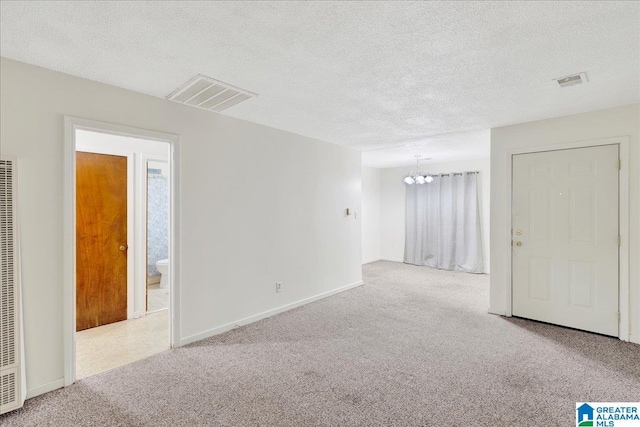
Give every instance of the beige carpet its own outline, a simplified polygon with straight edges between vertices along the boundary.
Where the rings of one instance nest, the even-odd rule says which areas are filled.
[[[508,319],[488,314],[488,277],[448,272],[382,261],[364,267],[364,286],[186,347],[170,351],[78,382],[74,386],[29,400],[24,409],[0,418],[2,425],[73,426],[480,426],[575,426],[575,401],[640,401],[640,346],[616,339],[519,319]]]

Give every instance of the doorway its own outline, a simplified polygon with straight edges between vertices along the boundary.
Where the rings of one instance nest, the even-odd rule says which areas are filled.
[[[176,136],[75,118],[66,117],[66,156],[65,174],[68,184],[65,188],[65,237],[68,247],[65,253],[65,385],[70,385],[76,380],[126,364],[179,345],[177,301],[177,263],[173,256],[177,242],[177,202],[174,191],[177,186],[175,159],[178,140]],[[163,288],[160,302],[155,302],[155,310],[149,310],[148,274],[152,263],[161,267]],[[153,168],[163,183],[154,194],[163,191],[160,205],[150,206],[149,179]],[[150,261],[148,239],[150,235],[161,237],[154,247],[155,252],[161,254],[162,260]],[[148,222],[150,214],[161,217],[161,222]],[[160,272],[156,269],[153,274],[160,283]]]
[[[603,145],[541,152],[515,154],[512,158],[512,199],[511,217],[512,239],[512,315],[612,336],[619,336],[620,306],[620,190],[620,144]]]

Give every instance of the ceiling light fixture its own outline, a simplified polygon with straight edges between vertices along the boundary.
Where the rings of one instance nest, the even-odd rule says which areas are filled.
[[[420,172],[419,167],[419,161],[420,155],[415,155],[416,161],[416,172],[409,172],[403,181],[408,185],[416,184],[420,184],[430,183],[433,181],[433,177],[429,174]]]

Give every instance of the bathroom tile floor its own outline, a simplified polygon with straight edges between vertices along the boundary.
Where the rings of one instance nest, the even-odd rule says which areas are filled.
[[[169,304],[169,296],[168,289],[162,289],[158,287],[160,286],[156,284],[154,285],[147,285],[147,296],[148,300],[147,311],[149,313],[168,308]]]
[[[123,321],[81,331],[76,333],[76,379],[82,379],[147,357],[165,350],[169,349],[169,310],[163,310],[152,313],[140,318]]]

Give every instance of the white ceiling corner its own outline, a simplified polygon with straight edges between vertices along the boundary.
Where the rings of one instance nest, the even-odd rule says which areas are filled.
[[[418,149],[442,160],[467,157],[487,148],[482,136],[490,128],[639,102],[640,84],[640,3],[619,1],[531,2],[189,2],[172,1],[130,2],[1,1],[0,6],[0,52],[2,56],[163,98],[188,80],[201,73],[261,95],[225,110],[225,114],[364,151],[363,158],[371,164],[395,165]],[[554,78],[586,71],[588,83],[560,89]]]

